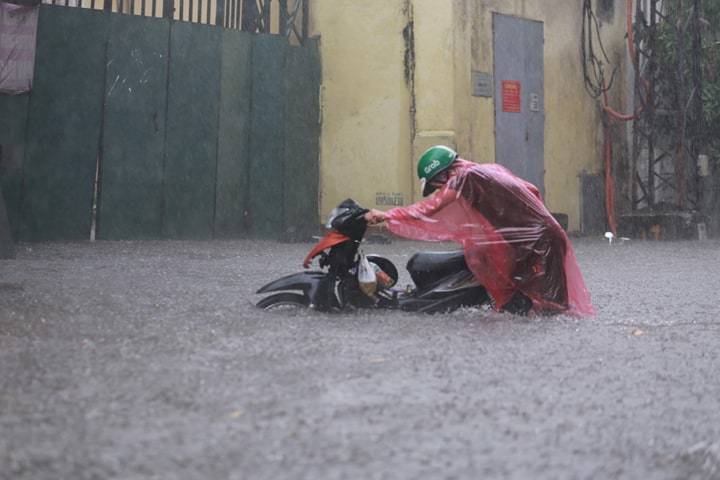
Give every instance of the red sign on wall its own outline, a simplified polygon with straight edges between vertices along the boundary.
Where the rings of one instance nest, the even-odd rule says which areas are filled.
[[[502,112],[517,113],[521,112],[521,82],[514,80],[502,80]]]

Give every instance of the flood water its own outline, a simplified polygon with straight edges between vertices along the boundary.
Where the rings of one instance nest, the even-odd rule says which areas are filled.
[[[87,242],[19,245],[17,259],[0,262],[0,479],[186,478],[276,479],[285,478],[355,478],[400,479],[476,478],[549,479],[577,478],[720,479],[720,242],[631,242],[611,246],[603,239],[576,239],[574,248],[598,313],[595,318],[519,318],[474,308],[437,316],[381,311],[336,314],[264,312],[254,308],[254,291],[269,280],[297,271],[311,245],[252,241],[200,242]],[[385,254],[402,269],[412,253],[420,249],[444,249],[448,246],[397,241],[365,246],[365,252]]]

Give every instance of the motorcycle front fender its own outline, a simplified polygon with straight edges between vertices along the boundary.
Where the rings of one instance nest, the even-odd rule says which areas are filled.
[[[328,275],[323,272],[312,271],[308,272],[301,272],[285,276],[269,283],[260,288],[256,293],[260,294],[270,292],[292,290],[300,290],[307,292],[320,282]]]
[[[273,281],[260,288],[256,293],[260,294],[279,291],[298,290],[302,291],[309,299],[311,304],[317,308],[324,309],[334,306],[337,302],[334,298],[334,279],[326,273],[321,271],[311,271],[292,274]]]

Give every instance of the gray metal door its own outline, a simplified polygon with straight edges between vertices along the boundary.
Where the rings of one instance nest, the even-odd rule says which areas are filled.
[[[493,14],[495,105],[495,124],[496,162],[507,167],[520,177],[534,184],[544,193],[544,110],[543,23],[500,14]]]

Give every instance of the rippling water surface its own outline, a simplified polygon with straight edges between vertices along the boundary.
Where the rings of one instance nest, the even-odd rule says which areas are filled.
[[[594,318],[516,318],[479,309],[467,309],[448,315],[428,316],[386,311],[337,314],[261,312],[253,307],[255,290],[267,281],[298,270],[310,245],[252,241],[204,242],[114,242],[20,245],[18,259],[0,262],[0,479],[112,478],[523,478],[544,479],[575,478],[720,478],[720,242],[632,242],[611,246],[602,240],[576,239],[576,253],[599,315]],[[418,249],[447,249],[447,245],[397,242],[364,246],[365,251],[388,255],[401,268]]]

